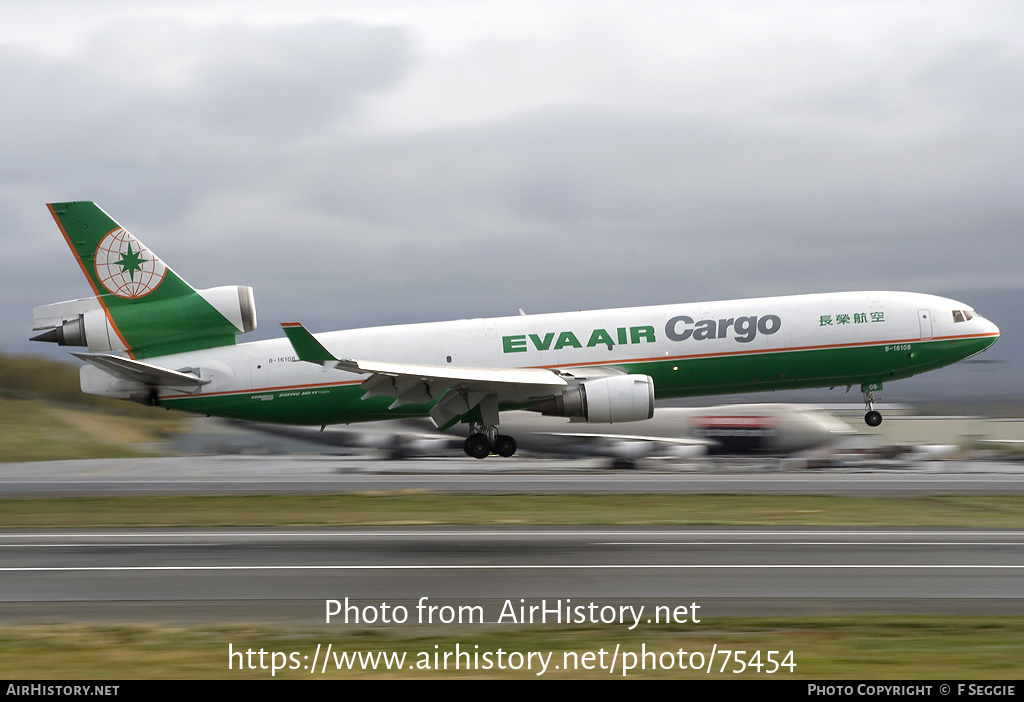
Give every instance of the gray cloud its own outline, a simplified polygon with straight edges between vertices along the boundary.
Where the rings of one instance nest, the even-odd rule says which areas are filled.
[[[256,286],[263,338],[277,335],[276,322],[299,318],[318,329],[530,312],[843,289],[894,288],[960,296],[1024,288],[1021,204],[1024,100],[1023,40],[994,22],[961,34],[953,18],[912,42],[888,45],[862,13],[846,42],[803,26],[791,36],[732,37],[728,61],[701,47],[693,61],[674,61],[675,45],[652,45],[647,55],[599,18],[565,43],[566,60],[560,63],[556,40],[536,50],[528,41],[479,42],[440,60],[426,49],[414,21],[379,24],[337,20],[291,25],[194,24],[147,18],[97,24],[64,52],[0,45],[0,81],[8,95],[0,126],[11,137],[0,144],[0,259],[8,301],[0,315],[5,351],[43,352],[26,341],[31,306],[87,294],[87,287],[42,205],[49,200],[93,198],[198,287],[240,282]],[[579,87],[561,99],[515,99],[517,82],[550,97],[582,71]],[[475,98],[492,106],[460,121],[453,103],[473,106]],[[616,69],[589,75],[587,60]],[[661,51],[665,56],[663,74],[649,74]],[[517,74],[517,50],[530,73]]]

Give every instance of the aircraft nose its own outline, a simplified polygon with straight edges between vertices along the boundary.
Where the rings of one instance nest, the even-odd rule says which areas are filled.
[[[980,330],[983,335],[992,337],[992,343],[995,343],[998,339],[1000,335],[1000,330],[995,324],[986,318],[980,316],[975,318],[975,320],[980,328]]]

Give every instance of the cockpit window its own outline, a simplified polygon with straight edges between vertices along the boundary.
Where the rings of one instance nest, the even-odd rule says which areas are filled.
[[[958,323],[968,321],[972,319],[974,315],[973,311],[969,310],[953,310],[952,313],[954,323]]]

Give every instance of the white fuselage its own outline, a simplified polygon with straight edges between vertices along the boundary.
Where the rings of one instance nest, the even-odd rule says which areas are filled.
[[[584,369],[657,364],[656,389],[668,396],[702,393],[673,391],[675,373],[686,374],[696,360],[736,359],[780,352],[812,351],[817,352],[882,347],[896,355],[930,341],[998,337],[996,326],[957,301],[931,295],[895,292],[857,292],[820,294],[493,318],[357,329],[316,334],[317,341],[338,358],[457,368],[548,368],[571,373]],[[161,391],[161,398],[216,396],[237,393],[305,392],[318,387],[361,383],[365,376],[299,361],[289,340],[281,338],[146,359],[146,363],[170,369],[191,369],[210,382],[192,394]],[[126,398],[133,390],[132,384],[87,366],[81,371],[84,392]],[[954,311],[970,311],[970,319],[955,321]],[[687,388],[696,382],[690,370]],[[811,384],[829,384],[827,376]],[[840,367],[832,375],[846,378]]]

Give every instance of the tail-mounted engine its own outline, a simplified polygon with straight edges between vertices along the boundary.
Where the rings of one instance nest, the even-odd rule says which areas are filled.
[[[255,329],[257,325],[253,288],[246,286],[222,286],[198,291],[191,295],[163,300],[141,301],[130,308],[119,310],[118,324],[131,329],[115,329],[111,324],[109,315],[96,297],[51,304],[35,308],[33,330],[43,331],[31,340],[49,342],[64,346],[86,346],[92,352],[146,351],[143,355],[155,355],[215,344],[202,344],[206,340],[234,344],[234,336]],[[127,336],[131,347],[122,340]]]

